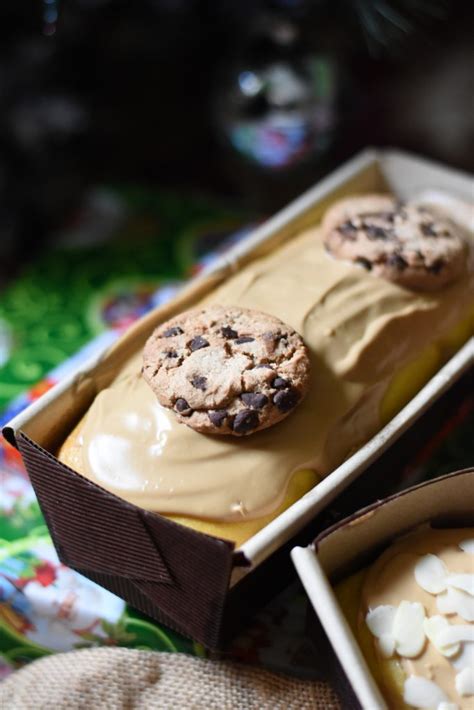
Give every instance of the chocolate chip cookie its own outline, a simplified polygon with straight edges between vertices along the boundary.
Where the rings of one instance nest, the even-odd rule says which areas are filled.
[[[327,211],[322,224],[325,245],[329,253],[336,258],[351,261],[376,275],[413,290],[437,290],[451,283],[464,271],[467,259],[467,244],[462,228],[453,222],[439,210],[414,202],[402,202],[386,195],[369,195],[340,201]]]
[[[163,406],[173,409],[179,421],[202,433],[215,434],[248,435],[273,425],[288,416],[306,394],[309,384],[310,363],[306,346],[298,333],[277,318],[262,312],[234,307],[209,306],[201,309],[187,311],[158,327],[145,344],[143,359],[143,376]]]

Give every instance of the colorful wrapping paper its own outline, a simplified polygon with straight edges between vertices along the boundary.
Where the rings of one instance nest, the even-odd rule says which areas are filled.
[[[235,211],[219,207],[205,200],[158,194],[131,188],[97,190],[89,195],[83,209],[56,240],[60,245],[26,269],[0,299],[0,427],[91,356],[113,342],[132,322],[150,309],[172,297],[185,279],[213,261],[226,248],[247,233],[249,228]],[[201,654],[203,649],[169,630],[165,630],[131,609],[120,599],[60,563],[18,453],[0,437],[0,649],[4,673],[26,661],[53,652],[99,644],[109,644]]]

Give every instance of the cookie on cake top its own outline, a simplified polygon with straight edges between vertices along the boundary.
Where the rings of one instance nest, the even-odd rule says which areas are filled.
[[[455,280],[465,269],[467,257],[467,248],[462,229],[439,210],[414,202],[402,202],[390,196],[375,194],[345,199],[337,202],[327,212],[322,222],[323,236],[327,250],[335,258],[354,262],[376,275],[387,279],[402,286],[416,290],[436,290],[444,287]]]
[[[179,421],[202,433],[215,434],[248,435],[271,426],[288,416],[303,398],[309,386],[310,363],[307,349],[300,335],[292,328],[273,316],[259,311],[234,307],[211,306],[185,312],[158,327],[145,344],[143,360],[143,376],[163,406],[173,409]]]

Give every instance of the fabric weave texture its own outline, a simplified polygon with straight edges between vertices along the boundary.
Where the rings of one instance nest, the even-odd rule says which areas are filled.
[[[17,710],[87,710],[167,710],[172,707],[199,710],[337,710],[341,707],[329,684],[287,677],[257,668],[225,661],[215,661],[178,654],[157,653],[121,648],[95,648],[54,655],[36,661],[8,677],[0,685],[0,706]]]

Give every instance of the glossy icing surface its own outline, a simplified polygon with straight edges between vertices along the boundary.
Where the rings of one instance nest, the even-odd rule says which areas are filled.
[[[141,376],[141,354],[136,356],[110,386],[99,393],[84,419],[60,452],[60,457],[84,475],[122,497],[145,508],[164,513],[226,521],[236,521],[257,518],[275,510],[282,503],[291,475],[301,468],[311,468],[324,477],[353,450],[381,428],[381,404],[388,385],[401,367],[415,359],[430,344],[437,342],[467,316],[474,302],[474,274],[471,263],[466,264],[466,273],[457,282],[439,292],[413,292],[377,277],[354,265],[333,259],[325,252],[318,228],[311,228],[271,255],[250,264],[212,293],[206,302],[255,308],[273,314],[295,328],[302,335],[310,351],[312,364],[311,387],[307,397],[286,420],[271,428],[243,438],[202,435],[177,422],[172,412],[162,408]]]

